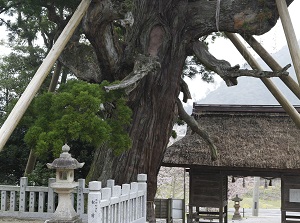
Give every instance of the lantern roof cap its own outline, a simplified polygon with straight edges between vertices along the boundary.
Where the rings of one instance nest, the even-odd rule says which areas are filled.
[[[75,169],[82,168],[84,164],[84,161],[83,163],[79,163],[75,158],[72,158],[70,152],[69,154],[70,148],[66,143],[62,148],[62,152],[63,151],[60,155],[60,157],[56,159],[51,163],[47,163],[47,167],[50,169]]]
[[[238,194],[235,195],[237,196],[233,198],[232,201],[239,202],[243,200],[242,198],[238,197]]]

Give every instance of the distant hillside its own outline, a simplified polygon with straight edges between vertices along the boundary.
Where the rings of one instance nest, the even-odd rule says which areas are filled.
[[[196,101],[197,103],[206,104],[245,104],[262,105],[279,104],[276,100],[260,80],[260,79],[248,77],[239,77],[238,80],[238,85],[233,87],[227,87],[223,81],[220,86],[220,87],[215,90],[211,92],[203,99]],[[285,85],[279,78],[272,78],[272,79],[276,85],[288,99],[292,104],[300,104],[300,100],[296,98],[293,94]],[[280,50],[276,53],[272,55],[276,60],[282,67],[292,62],[290,56],[287,45]],[[288,70],[291,76],[296,80],[295,72],[293,67]],[[264,69],[270,70],[269,69],[260,58],[258,61]]]

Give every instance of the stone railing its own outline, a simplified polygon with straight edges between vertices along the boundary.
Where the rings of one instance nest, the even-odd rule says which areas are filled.
[[[74,207],[77,212],[84,221],[89,223],[98,222],[139,223],[146,222],[146,208],[147,182],[146,184],[147,175],[143,174],[138,174],[138,182],[133,182],[130,184],[124,184],[121,186],[114,186],[114,180],[107,180],[107,187],[101,189],[101,182],[95,181],[89,183],[89,188],[85,188],[85,179],[78,179],[79,184],[72,196]],[[13,217],[23,219],[38,219],[43,220],[50,219],[55,210],[57,203],[57,195],[50,186],[46,187],[36,186],[28,186],[28,180],[26,177],[22,177],[20,181],[20,186],[0,185],[1,199],[0,217]],[[56,180],[50,177],[49,181],[49,185]]]

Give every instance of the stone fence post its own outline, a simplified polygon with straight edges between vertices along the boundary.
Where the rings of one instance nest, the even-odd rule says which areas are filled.
[[[93,181],[89,183],[88,205],[88,223],[93,223],[102,222],[102,216],[100,204],[101,198],[101,191],[102,185],[101,187],[101,182],[97,181]]]
[[[145,217],[146,220],[147,209],[146,211],[147,207],[147,174],[138,174],[137,180],[138,182],[138,188],[139,190],[143,190],[145,192],[144,199],[142,201],[142,213],[143,213],[142,217]]]

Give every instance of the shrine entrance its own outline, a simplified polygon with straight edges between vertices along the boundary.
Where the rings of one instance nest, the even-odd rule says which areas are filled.
[[[250,171],[244,170],[231,170],[225,171],[213,169],[191,168],[189,171],[190,175],[189,212],[187,217],[188,223],[195,222],[211,222],[226,223],[232,220],[228,216],[228,198],[227,194],[228,186],[228,176],[235,176],[243,177],[250,176],[258,176],[264,178],[281,178],[281,223],[300,222],[300,176],[282,172],[267,172],[260,170],[254,170]]]
[[[220,105],[200,105],[194,104],[193,115],[199,124],[206,129],[217,148],[217,160],[212,160],[209,146],[203,139],[189,129],[185,137],[171,146],[167,148],[163,161],[163,166],[174,167],[182,167],[190,169],[190,185],[189,206],[191,214],[188,216],[189,222],[215,222],[224,223],[228,222],[228,199],[227,195],[228,183],[228,176],[235,176],[240,177],[255,176],[267,179],[281,178],[281,222],[285,223],[294,222],[300,222],[300,140],[299,136],[300,132],[291,119],[280,106]],[[300,108],[296,107],[299,112]]]

